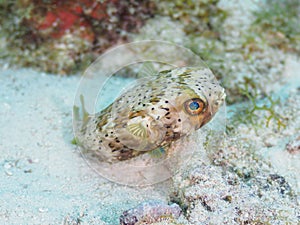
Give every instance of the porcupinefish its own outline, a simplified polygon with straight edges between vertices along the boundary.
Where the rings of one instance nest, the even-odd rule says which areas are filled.
[[[162,71],[158,73],[150,79],[145,79],[122,94],[111,104],[105,109],[94,115],[89,115],[81,127],[80,134],[77,138],[78,142],[84,150],[101,160],[108,162],[113,162],[127,160],[144,153],[161,150],[167,154],[173,143],[197,130],[211,120],[222,104],[225,98],[224,89],[220,86],[212,73],[208,68],[184,67],[179,67],[174,69]]]

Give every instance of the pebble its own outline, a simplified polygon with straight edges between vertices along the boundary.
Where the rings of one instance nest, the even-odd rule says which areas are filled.
[[[170,205],[167,204],[159,201],[151,201],[147,202],[144,202],[140,204],[134,208],[124,211],[122,215],[120,217],[120,225],[136,225],[142,223],[140,222],[145,222],[150,224],[152,223],[159,222],[161,219],[170,217],[176,219],[181,215],[182,211],[180,207],[176,204],[174,203]]]
[[[286,145],[286,149],[289,153],[294,154],[299,154],[300,152],[300,136],[297,136],[299,137],[294,140],[290,142]]]

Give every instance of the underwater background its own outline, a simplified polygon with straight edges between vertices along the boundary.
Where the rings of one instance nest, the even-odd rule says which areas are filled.
[[[299,202],[300,182],[300,5],[299,0],[243,0],[208,0],[172,1],[78,0],[74,1],[44,0],[24,0],[10,1],[0,0],[0,66],[0,219],[5,224],[121,224],[136,224],[299,224],[300,218]],[[72,109],[75,94],[82,75],[87,67],[99,56],[107,50],[121,44],[143,40],[163,40],[189,48],[203,59],[226,90],[226,137],[223,144],[209,151],[198,151],[188,165],[184,165],[173,178],[165,182],[146,187],[131,187],[119,185],[103,178],[93,171],[82,158],[77,146],[72,144]],[[136,78],[136,73],[129,69],[117,76],[114,85],[124,85]],[[124,221],[128,214],[137,221]],[[151,208],[150,212],[141,207],[141,203]],[[136,206],[136,211],[126,211]],[[195,141],[204,141],[200,138]]]

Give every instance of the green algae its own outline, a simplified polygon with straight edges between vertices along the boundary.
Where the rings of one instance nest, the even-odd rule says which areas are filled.
[[[266,93],[261,94],[258,90],[256,82],[250,78],[244,77],[243,88],[239,88],[240,95],[245,97],[247,100],[244,105],[240,106],[235,112],[232,121],[231,127],[236,125],[239,123],[249,124],[254,127],[264,126],[269,127],[272,122],[276,124],[278,130],[287,127],[285,122],[286,118],[278,112],[278,108],[275,108],[281,105],[280,99],[276,99],[270,95],[266,95]],[[264,120],[264,123],[261,124],[257,121]]]

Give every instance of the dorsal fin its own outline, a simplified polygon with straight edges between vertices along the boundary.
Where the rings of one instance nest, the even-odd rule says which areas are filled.
[[[153,63],[149,61],[148,62],[144,62],[141,66],[138,72],[137,76],[138,78],[147,77],[151,77],[159,72],[154,68],[154,67]]]

